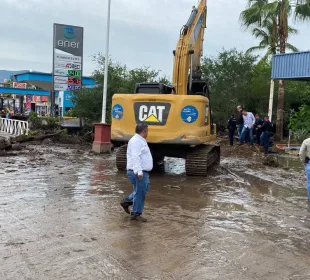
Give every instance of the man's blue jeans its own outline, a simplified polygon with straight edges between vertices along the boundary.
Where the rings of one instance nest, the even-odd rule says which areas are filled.
[[[131,215],[141,215],[143,211],[146,194],[149,188],[150,183],[149,179],[149,175],[147,172],[143,172],[143,178],[141,179],[138,178],[138,175],[133,172],[128,170],[127,173],[128,178],[131,183],[132,183],[133,187],[133,193],[126,197],[124,201],[127,202],[133,202],[133,207],[131,213]]]
[[[307,177],[307,185],[308,199],[310,202],[310,164],[308,164],[310,163],[306,164],[305,169]]]
[[[263,146],[264,146],[264,140],[265,132],[263,132],[260,137],[260,145]]]
[[[251,146],[253,146],[254,142],[253,134],[254,128],[249,128],[243,127],[243,128],[240,139],[240,143],[243,144],[245,142],[245,138],[248,133],[250,136],[250,142]]]

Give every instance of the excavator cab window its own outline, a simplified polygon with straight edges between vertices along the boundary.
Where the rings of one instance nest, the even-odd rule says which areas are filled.
[[[206,83],[205,81],[198,80],[194,80],[192,83],[192,87],[190,91],[189,89],[189,95],[196,95],[207,96],[205,89]]]
[[[136,85],[136,89],[135,93],[138,94],[172,94],[172,87],[166,85],[162,83],[137,83]]]

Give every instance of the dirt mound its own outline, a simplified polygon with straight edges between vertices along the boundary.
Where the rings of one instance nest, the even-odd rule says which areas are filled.
[[[279,165],[278,158],[276,156],[268,155],[268,156],[264,158],[263,163],[263,165],[273,167],[279,167]]]

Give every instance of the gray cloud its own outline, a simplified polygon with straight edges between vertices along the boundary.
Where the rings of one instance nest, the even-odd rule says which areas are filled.
[[[95,66],[91,56],[100,52],[105,52],[105,37],[107,0],[69,0],[65,2],[58,0],[0,0],[0,4],[2,12],[0,19],[0,33],[2,38],[0,46],[0,69],[30,69],[50,72],[52,67],[52,30],[54,22],[83,26],[85,35],[84,40],[84,74],[91,74]],[[111,23],[111,34],[110,53],[113,59],[127,64],[129,68],[144,66],[150,66],[155,69],[159,69],[168,76],[172,76],[172,51],[176,45],[180,29],[187,19],[190,13],[192,5],[198,2],[195,0],[112,0]],[[241,50],[245,50],[258,42],[248,33],[242,30],[238,21],[240,12],[244,9],[246,4],[246,0],[209,0],[208,5],[208,26],[205,36],[204,55],[214,55],[223,48],[229,48],[236,47]],[[302,50],[309,50],[310,40],[308,34],[309,25],[303,24],[297,24],[300,34],[294,37],[290,41]]]

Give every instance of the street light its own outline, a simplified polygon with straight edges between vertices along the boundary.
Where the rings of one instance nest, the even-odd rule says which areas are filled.
[[[104,78],[103,93],[102,116],[101,123],[94,123],[95,130],[93,146],[92,150],[96,153],[100,153],[111,152],[111,125],[106,123],[106,114],[107,92],[108,77],[109,55],[109,44],[110,22],[110,16],[111,4],[111,0],[108,0],[107,26],[106,33],[106,44],[105,65]]]
[[[107,92],[108,75],[109,57],[109,44],[110,24],[110,16],[111,4],[111,0],[108,0],[108,7],[107,20],[106,39],[106,46],[105,63],[104,80],[103,91],[103,95],[102,114],[102,123],[106,123],[106,112]]]

